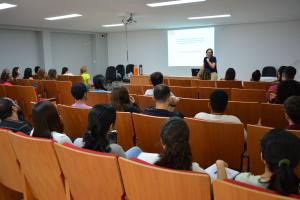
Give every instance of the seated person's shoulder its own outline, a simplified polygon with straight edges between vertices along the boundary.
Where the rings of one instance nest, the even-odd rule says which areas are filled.
[[[153,96],[153,89],[148,89],[145,93],[144,95],[147,96]]]
[[[202,112],[201,112],[197,114],[196,114],[194,118],[204,119],[208,118],[210,114]]]

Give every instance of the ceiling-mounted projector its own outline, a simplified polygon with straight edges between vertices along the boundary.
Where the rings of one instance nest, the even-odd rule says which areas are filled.
[[[134,21],[132,18],[132,12],[130,15],[130,18],[126,20],[122,19],[124,20],[122,20],[123,24],[128,25],[136,24],[137,22],[138,21]],[[125,16],[124,15],[124,17],[125,17]]]

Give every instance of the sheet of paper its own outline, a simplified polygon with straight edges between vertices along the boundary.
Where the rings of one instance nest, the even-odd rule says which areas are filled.
[[[217,178],[217,169],[216,164],[213,164],[213,165],[209,167],[206,169],[205,170],[209,175],[215,179]],[[227,178],[229,179],[233,179],[236,175],[240,173],[240,172],[227,168],[225,168],[227,174]]]

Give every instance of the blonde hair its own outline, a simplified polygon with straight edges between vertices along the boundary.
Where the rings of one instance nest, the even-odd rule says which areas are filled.
[[[83,74],[83,73],[87,71],[87,67],[85,66],[83,66],[80,70],[80,72],[79,76]]]
[[[199,76],[199,79],[202,80],[211,80],[211,72],[209,70],[205,69]]]

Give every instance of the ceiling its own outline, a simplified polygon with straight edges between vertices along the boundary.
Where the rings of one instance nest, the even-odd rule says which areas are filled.
[[[9,25],[35,27],[57,29],[96,32],[104,32],[104,33],[125,31],[125,27],[112,27],[106,28],[101,25],[121,23],[122,18],[117,17],[117,12],[129,12],[135,15],[133,19],[137,21],[137,24],[128,26],[128,31],[156,29],[165,29],[217,25],[234,24],[253,23],[279,21],[300,20],[300,0],[207,0],[203,2],[151,8],[145,5],[148,3],[155,3],[169,0],[0,0],[0,3],[9,3],[18,5],[17,7],[3,10],[0,10],[0,24],[5,25]],[[52,21],[44,20],[44,18],[65,15],[74,13],[84,15],[81,17]],[[193,20],[189,20],[186,18],[191,17],[215,15],[221,15],[230,13],[232,17],[224,18]]]

